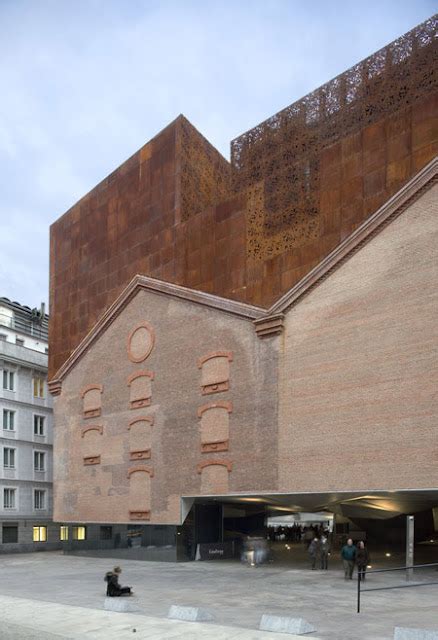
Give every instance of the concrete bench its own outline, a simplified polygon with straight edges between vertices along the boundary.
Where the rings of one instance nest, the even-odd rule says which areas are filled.
[[[264,614],[261,619],[259,629],[265,631],[302,635],[309,633],[315,632],[317,629],[304,619],[302,618],[298,618],[286,617],[268,614]]]
[[[119,597],[106,597],[104,603],[104,609],[110,611],[125,613],[128,612],[139,612],[140,608],[133,602],[131,597],[127,596],[125,597],[121,596]]]
[[[420,629],[413,628],[395,627],[394,632],[394,640],[438,640],[438,629],[434,630]]]
[[[167,617],[171,619],[189,621],[193,622],[198,621],[210,621],[214,620],[213,614],[209,611],[205,609],[198,607],[194,607],[175,605],[171,605]]]

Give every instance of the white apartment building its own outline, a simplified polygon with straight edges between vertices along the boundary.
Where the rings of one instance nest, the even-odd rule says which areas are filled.
[[[44,306],[39,310],[30,308],[0,297],[0,521],[0,553],[61,548],[60,528],[52,523],[52,455],[53,431],[52,400],[47,388],[48,316],[44,312]]]

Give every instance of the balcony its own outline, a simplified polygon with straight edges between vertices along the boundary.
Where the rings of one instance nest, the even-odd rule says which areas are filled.
[[[28,319],[17,317],[12,317],[6,314],[0,313],[0,326],[6,327],[15,331],[46,341],[48,341],[48,331],[47,327],[30,318]]]

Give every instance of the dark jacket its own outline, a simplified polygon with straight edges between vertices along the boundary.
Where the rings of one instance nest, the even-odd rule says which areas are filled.
[[[321,554],[326,554],[330,552],[331,548],[330,541],[328,537],[324,536],[324,537],[320,539],[320,548]]]
[[[319,554],[320,545],[318,540],[313,539],[310,544],[308,548],[308,552],[311,557],[316,556]]]
[[[342,547],[341,554],[342,559],[349,561],[354,561],[356,557],[356,548],[354,545],[350,546],[346,544]]]
[[[370,561],[370,557],[367,549],[366,548],[360,549],[362,548],[357,548],[356,551],[356,564],[359,566],[364,566],[368,565]]]
[[[121,592],[121,588],[118,581],[118,575],[111,571],[106,573],[104,580],[107,582],[107,596],[113,597],[114,596],[119,596]]]

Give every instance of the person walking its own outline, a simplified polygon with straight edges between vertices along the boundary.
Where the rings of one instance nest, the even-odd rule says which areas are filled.
[[[349,538],[346,544],[342,547],[341,552],[341,557],[343,561],[344,571],[344,576],[345,580],[352,579],[354,570],[356,554],[356,548],[353,543],[353,539]]]
[[[357,569],[359,574],[359,579],[365,581],[367,565],[370,563],[370,558],[369,553],[363,541],[359,541],[356,551],[356,557],[355,557]]]
[[[319,540],[317,536],[314,536],[313,540],[310,543],[308,548],[308,552],[310,560],[312,570],[315,570],[317,561],[319,554],[320,545]]]
[[[120,586],[118,580],[122,570],[118,565],[111,571],[107,572],[104,579],[107,583],[107,590],[106,595],[110,597],[114,597],[126,595],[133,595],[132,587],[124,587]]]
[[[324,531],[321,537],[319,542],[320,558],[320,566],[321,570],[328,570],[328,558],[330,551],[330,542],[327,531]]]
[[[307,550],[308,550],[309,546],[314,538],[314,534],[312,529],[307,527],[304,529],[304,533],[303,540]]]

